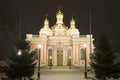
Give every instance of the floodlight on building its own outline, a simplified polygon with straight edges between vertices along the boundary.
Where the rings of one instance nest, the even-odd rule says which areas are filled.
[[[85,49],[87,46],[87,44],[85,43],[83,45]]]
[[[39,49],[42,47],[40,43],[38,46]]]

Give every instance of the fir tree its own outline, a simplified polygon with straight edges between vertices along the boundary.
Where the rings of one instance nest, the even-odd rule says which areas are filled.
[[[119,78],[120,76],[120,64],[119,63],[115,64],[114,61],[114,60],[116,57],[114,53],[113,53],[111,48],[110,45],[108,37],[107,38],[106,34],[102,34],[99,39],[97,43],[95,45],[95,50],[93,54],[92,53],[93,60],[91,64],[91,65],[93,68],[95,73],[95,77],[100,80],[106,80],[110,78]]]
[[[22,54],[20,55],[17,54],[17,52],[18,50],[12,53],[12,54],[8,59],[10,60],[7,61],[8,67],[6,67],[6,71],[5,72],[9,79],[13,80],[16,79],[21,79],[22,77],[26,77],[30,78],[34,73],[36,63],[35,65],[34,60],[33,58],[36,53],[36,51],[30,51],[30,44],[29,43],[25,41],[25,37],[24,37],[18,42],[17,46],[19,50],[20,49]]]

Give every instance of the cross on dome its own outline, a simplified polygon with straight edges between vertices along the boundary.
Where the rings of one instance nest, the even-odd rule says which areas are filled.
[[[59,8],[56,14],[57,21],[56,24],[63,24],[63,14],[60,7]]]

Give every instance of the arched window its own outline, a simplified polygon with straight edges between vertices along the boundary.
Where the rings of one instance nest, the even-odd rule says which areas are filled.
[[[83,49],[81,49],[81,60],[85,60],[85,50]]]
[[[52,49],[49,49],[48,52],[48,56],[52,56]]]
[[[68,52],[68,56],[71,56],[71,50],[69,48]]]

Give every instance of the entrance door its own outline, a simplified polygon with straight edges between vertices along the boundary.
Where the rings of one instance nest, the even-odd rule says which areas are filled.
[[[63,66],[63,52],[62,48],[58,48],[57,53],[57,66]]]

